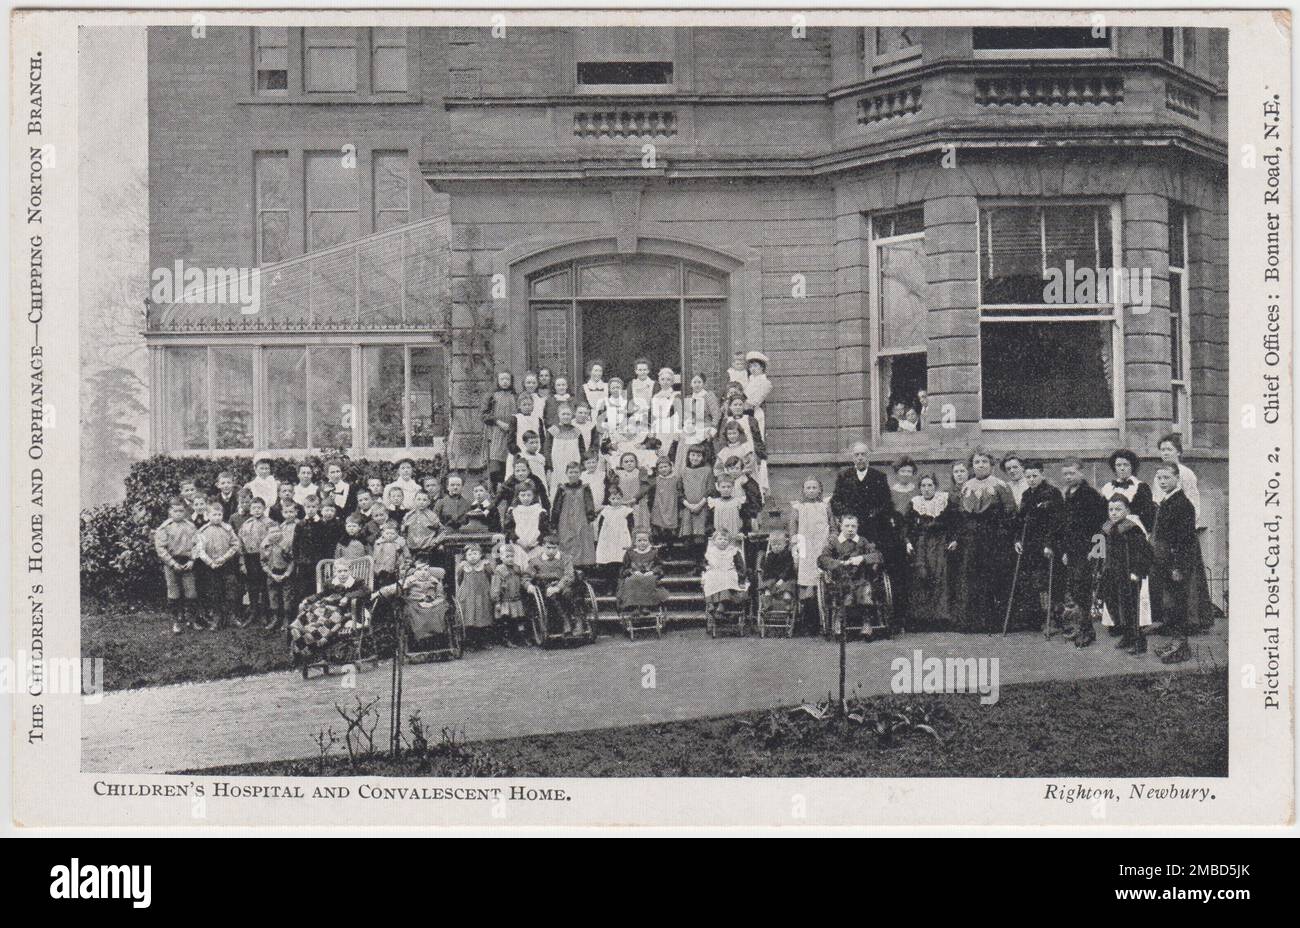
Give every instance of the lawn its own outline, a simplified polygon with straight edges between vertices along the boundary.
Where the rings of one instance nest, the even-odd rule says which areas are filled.
[[[397,758],[377,754],[350,760],[339,743],[319,757],[184,771],[209,775],[309,776],[320,775],[445,776],[661,776],[1042,777],[1227,776],[1228,736],[1226,671],[1207,670],[1008,685],[995,706],[981,706],[975,696],[919,697],[879,696],[854,701],[866,724],[836,719],[819,722],[807,713],[785,709],[687,721],[466,743],[461,735],[432,732]],[[891,738],[877,734],[877,719],[898,726]],[[927,721],[937,738],[914,725]],[[386,740],[386,723],[380,726],[377,740]],[[913,727],[899,725],[897,713],[906,717]]]
[[[269,633],[254,625],[244,629],[227,628],[219,632],[196,631],[187,627],[180,636],[171,634],[171,616],[162,609],[130,603],[104,604],[90,597],[83,597],[81,615],[81,645],[83,658],[103,658],[104,689],[113,690],[227,678],[292,668],[284,633]]]

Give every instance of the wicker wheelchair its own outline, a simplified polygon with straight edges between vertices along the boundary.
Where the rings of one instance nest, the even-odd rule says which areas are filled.
[[[303,679],[308,679],[312,670],[319,670],[326,676],[337,668],[352,667],[360,671],[365,665],[376,666],[378,659],[372,610],[368,604],[373,587],[373,560],[367,556],[350,561],[349,567],[361,595],[348,596],[341,605],[319,603],[320,609],[316,610],[317,604],[305,600],[298,615],[286,631],[286,637]],[[318,598],[325,595],[334,578],[335,561],[327,558],[316,565],[316,590]],[[328,611],[330,621],[324,618]]]
[[[742,545],[736,549],[743,567],[739,572],[741,589],[715,603],[706,603],[706,629],[711,638],[715,638],[723,634],[733,634],[738,637],[745,637],[753,620],[754,605],[753,600],[753,586],[749,579],[748,562]]]
[[[792,637],[800,618],[800,604],[797,582],[789,583],[789,589],[765,589],[765,565],[767,552],[763,551],[758,557],[756,567],[757,598],[755,607],[756,625],[760,638],[782,635],[787,638]]]

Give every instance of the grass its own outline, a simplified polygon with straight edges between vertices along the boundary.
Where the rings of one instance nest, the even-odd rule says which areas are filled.
[[[197,631],[186,627],[181,635],[171,635],[171,615],[161,608],[129,603],[106,604],[85,596],[81,612],[81,644],[83,657],[103,659],[104,689],[116,690],[235,677],[291,669],[289,650],[283,633],[268,633],[255,625],[244,629],[226,628],[219,632]]]
[[[874,719],[876,713],[903,709],[913,720],[927,712],[941,741],[919,731],[904,732],[886,745],[871,728],[842,720],[818,721],[805,714],[777,710],[686,721],[465,743],[459,735],[444,732],[441,742],[408,750],[396,758],[378,754],[351,761],[336,748],[326,756],[183,771],[208,775],[309,776],[595,776],[912,777],[1042,777],[1227,776],[1227,671],[1201,671],[1006,685],[996,706],[982,707],[975,696],[921,697],[880,696],[861,699],[858,708]]]

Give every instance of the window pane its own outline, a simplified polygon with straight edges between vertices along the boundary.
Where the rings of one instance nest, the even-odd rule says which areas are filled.
[[[360,238],[359,215],[355,210],[350,212],[314,212],[308,215],[308,251],[317,251]]]
[[[364,348],[366,380],[368,445],[372,447],[403,447],[405,443],[405,432],[403,420],[403,400],[405,376],[404,365],[404,349],[400,346],[374,346]]]
[[[876,45],[876,54],[880,55],[903,51],[912,48],[918,44],[915,27],[877,27],[875,31]]]
[[[310,397],[312,412],[312,448],[350,448],[353,443],[353,409],[351,395],[351,350],[347,348],[312,348],[311,355]]]
[[[252,348],[214,347],[211,352],[213,367],[213,401],[216,420],[216,447],[220,449],[249,449],[253,447],[253,400],[254,353]]]
[[[395,240],[382,240],[360,245],[360,318],[364,325],[390,325],[402,322],[401,291],[402,285],[401,274],[403,259],[400,236]]]
[[[427,447],[433,443],[433,439],[447,435],[447,404],[444,354],[441,348],[423,347],[410,349],[411,379],[411,392],[410,396],[412,447]]]
[[[258,248],[258,262],[263,265],[284,260],[290,256],[289,245],[289,215],[287,211],[274,211],[260,213],[260,222]]]
[[[554,374],[569,373],[570,357],[569,317],[571,304],[566,302],[533,304],[535,332],[534,361],[536,366],[549,368]]]
[[[882,427],[892,414],[894,404],[899,402],[920,412],[918,397],[919,392],[927,389],[928,355],[923,352],[885,356],[880,359],[880,393],[886,404],[882,407],[881,423]]]
[[[349,249],[316,259],[310,263],[310,292],[311,322],[318,323],[356,322],[357,317],[357,278],[356,255]],[[331,219],[342,214],[324,214]]]
[[[925,245],[922,239],[908,240],[878,247],[879,270],[880,349],[924,346],[926,338],[926,290]]]
[[[981,217],[982,302],[986,304],[1015,303],[1043,303],[1044,281],[1043,276],[1040,213],[1036,207],[1002,207],[982,210]]]
[[[376,152],[373,157],[374,206],[376,210],[409,210],[409,173],[406,152]]]
[[[305,89],[310,92],[353,92],[357,88],[355,30],[347,28],[304,28],[305,58]]]
[[[1043,210],[1046,246],[1046,267],[1048,271],[1058,270],[1066,280],[1079,278],[1073,276],[1082,268],[1101,270],[1110,263],[1103,263],[1099,247],[1103,239],[1109,244],[1109,221],[1108,210],[1104,225],[1098,208],[1094,206],[1074,206],[1056,205]]]
[[[681,287],[678,265],[639,263],[604,264],[584,266],[579,269],[579,295],[586,297],[613,297],[633,295],[679,295]]]
[[[306,404],[306,349],[301,347],[291,348],[275,348],[266,350],[269,426],[269,447],[279,449],[305,449],[307,445]]]
[[[288,46],[287,27],[256,27],[255,32],[256,41],[255,64],[257,89],[260,94],[277,95],[287,92]]]
[[[307,152],[305,159],[307,209],[356,210],[359,204],[357,171],[353,157],[346,157],[342,151]]]
[[[673,63],[669,61],[611,61],[609,62],[580,62],[577,67],[577,80],[579,85],[671,85],[673,81]]]
[[[437,329],[445,328],[447,321],[439,301],[445,275],[445,265],[437,257],[439,245],[434,225],[424,226],[406,230],[401,233],[405,258],[404,274],[405,298],[405,323],[416,323]]]
[[[404,92],[408,89],[407,76],[407,55],[405,47],[375,47],[372,52],[372,78],[373,90],[378,93],[387,92]]]
[[[568,269],[564,271],[536,279],[532,283],[532,296],[537,297],[558,297],[571,295],[570,281]]]
[[[1169,255],[1168,262],[1171,267],[1186,267],[1186,258],[1184,244],[1184,222],[1185,210],[1181,205],[1170,202],[1168,208],[1168,219]]]
[[[726,286],[724,280],[712,275],[691,271],[687,272],[687,292],[692,295],[705,296],[723,296],[726,292]]]
[[[1061,323],[1016,322],[1012,323],[983,323],[981,329],[982,390],[983,419],[1113,418],[1112,323],[1065,322]]]
[[[973,46],[976,50],[993,49],[1068,49],[1109,48],[1110,33],[1107,29],[1102,36],[1093,36],[1091,28],[973,28]]]
[[[164,357],[165,387],[164,446],[169,450],[208,450],[207,348],[168,348]]]
[[[706,374],[708,388],[720,395],[726,385],[723,376],[723,316],[725,302],[711,300],[707,301],[688,301],[687,306],[687,349],[689,364],[686,374],[691,377],[698,373]]]
[[[1176,62],[1175,54],[1176,28],[1162,28],[1162,57],[1169,62]]]

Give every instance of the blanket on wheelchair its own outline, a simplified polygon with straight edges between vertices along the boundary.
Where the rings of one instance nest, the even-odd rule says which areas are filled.
[[[307,597],[301,603],[297,617],[290,625],[289,630],[291,651],[293,655],[312,658],[322,655],[328,648],[349,640],[356,632],[356,615],[354,603],[365,591],[336,591]]]

